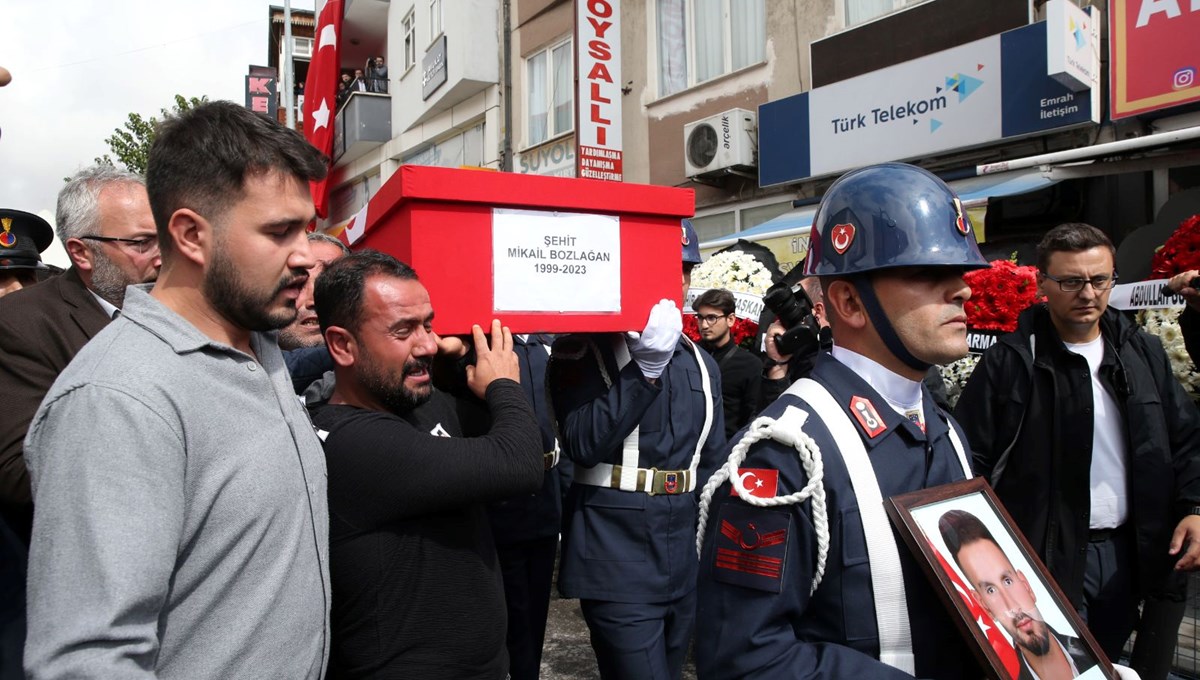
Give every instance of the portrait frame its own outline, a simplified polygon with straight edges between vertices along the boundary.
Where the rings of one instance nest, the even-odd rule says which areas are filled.
[[[1087,662],[1086,654],[1090,654],[1095,665],[1079,671],[1078,678],[1118,680],[1119,676],[1073,607],[986,481],[975,478],[894,496],[885,501],[886,511],[954,621],[961,635],[989,677],[994,680],[1016,680],[1013,663],[1022,664],[1022,649],[1009,631],[990,616],[983,601],[948,549],[937,527],[941,517],[953,509],[972,515],[990,531],[994,544],[1013,569],[1018,570],[1034,597],[1043,622],[1064,651],[1070,650],[1072,662],[1081,667]]]

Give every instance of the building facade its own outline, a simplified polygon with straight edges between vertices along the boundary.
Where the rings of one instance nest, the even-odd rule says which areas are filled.
[[[740,235],[782,234],[772,246],[787,267],[803,257],[803,230],[820,195],[839,173],[852,165],[889,160],[912,161],[944,176],[963,194],[989,255],[1026,254],[1039,233],[1064,220],[1090,221],[1120,240],[1153,221],[1170,196],[1200,186],[1194,133],[1200,121],[1196,103],[1172,103],[1113,120],[1110,109],[1109,13],[1130,14],[1123,0],[676,0],[576,0],[619,11],[620,95],[619,109],[624,181],[694,188],[700,240],[720,246]],[[567,176],[577,175],[577,126],[587,111],[576,102],[577,1],[567,0],[348,0],[344,15],[342,68],[351,70],[372,54],[387,54],[390,93],[353,95],[338,113],[333,194],[329,227],[347,221],[401,163],[412,163]],[[1049,37],[1064,15],[1075,29],[1076,59],[1095,65],[1091,83],[1058,86],[1042,61],[1062,48]],[[1175,13],[1162,1],[1146,22],[1184,30],[1200,16],[1185,4]],[[1185,131],[1179,138],[1158,144],[1162,132]],[[1069,161],[1048,155],[1090,149]],[[1014,81],[1020,71],[1035,75],[1027,82]],[[1016,170],[993,172],[1007,162]]]

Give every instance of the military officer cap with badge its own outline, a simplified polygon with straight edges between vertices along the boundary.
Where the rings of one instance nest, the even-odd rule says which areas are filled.
[[[53,229],[46,221],[34,214],[14,209],[0,209],[0,282],[0,289],[8,288],[14,279],[24,286],[31,285],[37,281],[38,271],[50,269],[41,260],[40,253],[46,250],[53,241]]]

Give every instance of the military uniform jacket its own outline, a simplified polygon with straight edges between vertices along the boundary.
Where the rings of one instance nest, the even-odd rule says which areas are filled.
[[[713,422],[701,455],[696,492],[659,496],[573,483],[567,497],[567,521],[560,561],[559,590],[566,597],[637,603],[667,602],[688,594],[695,588],[696,568],[695,536],[698,491],[717,465],[724,445],[721,388],[718,369],[711,357],[701,351],[711,382]],[[682,338],[657,384],[649,383],[633,360],[618,370],[611,343],[620,336],[564,337],[555,342],[549,377],[563,453],[580,468],[603,463],[620,465],[623,440],[638,426],[640,467],[664,470],[687,470],[693,458],[705,418],[704,389],[696,355]],[[601,357],[612,385],[607,387],[596,357]]]
[[[733,496],[728,481],[716,490],[710,507],[700,564],[696,641],[697,666],[700,678],[904,678],[908,675],[878,661],[879,641],[868,554],[858,505],[845,464],[829,431],[804,401],[789,392],[761,414],[776,419],[791,405],[809,414],[802,429],[817,442],[823,459],[830,535],[826,570],[818,589],[810,595],[818,555],[810,501],[761,509]],[[810,377],[824,386],[849,415],[851,400],[858,396],[871,402],[879,420],[872,430],[851,415],[871,461],[883,498],[963,479],[963,468],[948,435],[952,422],[923,387],[925,431],[895,412],[863,379],[828,354],[820,354]],[[958,678],[981,676],[947,613],[898,535],[917,677]],[[739,469],[769,480],[776,470],[778,497],[799,491],[808,483],[796,449],[769,439],[755,444]]]
[[[536,492],[513,497],[489,504],[488,513],[497,545],[507,545],[558,536],[561,526],[562,502],[562,485],[558,467],[544,471],[542,487]],[[514,335],[513,348],[518,357],[521,371],[520,382],[522,390],[533,409],[540,428],[543,453],[554,452],[556,444],[554,429],[547,403],[546,382],[546,369],[549,359],[549,337],[535,335],[524,339]]]

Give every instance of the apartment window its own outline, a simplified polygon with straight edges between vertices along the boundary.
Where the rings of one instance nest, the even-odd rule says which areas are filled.
[[[701,217],[694,217],[691,221],[701,243],[734,233],[737,229],[736,222],[736,211],[730,211]]]
[[[415,14],[411,8],[402,20],[403,42],[403,69],[406,71],[415,65],[416,53]]]
[[[865,22],[899,9],[922,2],[924,0],[842,0],[845,17],[845,25],[848,27]]]
[[[765,0],[657,0],[659,93],[665,96],[765,60]]]
[[[299,58],[312,57],[313,39],[305,37],[293,37],[293,57]]]
[[[566,40],[526,57],[528,102],[527,146],[531,146],[573,129],[574,116],[573,87],[573,60],[572,39]]]
[[[429,13],[430,43],[443,32],[442,0],[429,0]]]

